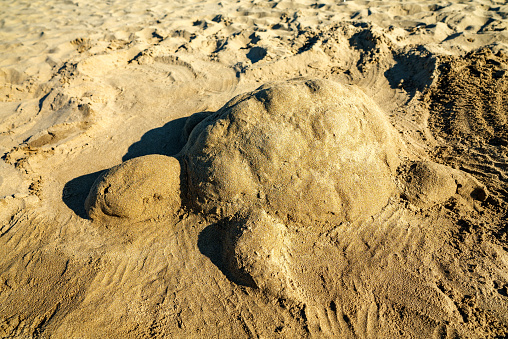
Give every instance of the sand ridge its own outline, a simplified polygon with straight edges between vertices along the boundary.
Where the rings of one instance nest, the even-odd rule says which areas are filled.
[[[5,337],[359,337],[502,337],[508,335],[507,217],[506,98],[507,8],[503,1],[451,1],[444,3],[401,1],[270,1],[208,2],[110,1],[106,3],[4,0],[0,17],[0,179],[0,336]],[[84,203],[96,179],[108,169],[128,167],[129,161],[147,156],[176,157],[204,117],[213,115],[235,96],[254,91],[258,86],[300,77],[323,79],[358,88],[373,102],[407,148],[397,155],[402,164],[393,175],[394,193],[363,221],[330,222],[326,229],[314,223],[285,219],[262,206],[224,218],[202,213],[200,209],[184,208],[175,213],[156,210],[148,220],[127,214],[121,223],[89,220]],[[154,171],[154,178],[164,177],[164,171]]]

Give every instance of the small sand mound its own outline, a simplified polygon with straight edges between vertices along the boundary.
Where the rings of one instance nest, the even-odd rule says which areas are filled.
[[[287,231],[284,225],[268,215],[265,211],[258,210],[252,212],[245,218],[239,217],[226,224],[223,255],[227,269],[238,282],[244,285],[256,288],[280,297],[295,298],[298,293],[298,289],[290,271],[292,265],[289,253],[290,242],[287,236]]]
[[[446,166],[431,162],[425,161],[416,161],[405,163],[402,167],[406,168],[405,173],[402,173],[404,197],[414,205],[421,208],[427,208],[446,201],[456,194],[467,200],[473,199],[482,201],[485,200],[488,194],[484,186],[471,176],[464,172]]]
[[[415,162],[410,165],[405,178],[406,182],[405,195],[408,200],[415,205],[421,207],[429,207],[444,202],[457,192],[457,184],[450,172],[448,167],[430,162]]]
[[[110,169],[98,178],[91,189],[85,203],[85,207],[88,214],[93,220],[111,221],[115,219],[127,219],[131,221],[145,220],[176,211],[180,208],[181,203],[180,196],[180,165],[177,159],[161,155],[148,155],[129,160]]]
[[[279,83],[265,85],[252,92],[236,97],[215,113],[210,115],[194,128],[181,154],[186,165],[188,192],[191,203],[206,213],[224,217],[245,209],[261,208],[283,220],[340,222],[351,221],[374,214],[387,204],[389,198],[395,191],[393,176],[398,164],[397,154],[400,146],[396,133],[376,104],[355,86],[348,86],[325,80],[296,79]]]

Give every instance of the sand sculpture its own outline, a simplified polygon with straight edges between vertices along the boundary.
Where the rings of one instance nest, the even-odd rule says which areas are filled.
[[[297,79],[265,85],[252,92],[235,97],[215,113],[193,116],[184,129],[189,141],[176,157],[150,155],[133,159],[109,170],[96,181],[87,199],[86,208],[90,217],[105,222],[121,219],[131,221],[153,218],[161,214],[176,213],[182,206],[224,222],[223,253],[227,268],[239,283],[263,289],[280,296],[290,297],[299,293],[297,283],[291,278],[290,245],[285,223],[323,225],[360,222],[375,214],[388,204],[390,198],[400,196],[416,207],[429,208],[456,195],[466,199],[486,199],[486,191],[476,180],[461,171],[427,161],[401,161],[404,144],[378,106],[357,87],[324,80]]]

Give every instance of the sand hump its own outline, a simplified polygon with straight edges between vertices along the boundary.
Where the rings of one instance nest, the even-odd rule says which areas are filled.
[[[399,141],[391,126],[376,104],[355,86],[342,85],[328,80],[296,79],[278,83],[265,85],[252,92],[236,97],[215,113],[210,115],[195,127],[181,153],[186,167],[188,194],[191,204],[203,212],[221,217],[231,215],[243,209],[261,207],[271,214],[276,214],[283,220],[343,222],[374,214],[387,204],[389,197],[395,192],[394,173],[398,163]]]
[[[175,213],[181,206],[180,193],[180,165],[177,159],[161,155],[148,155],[129,160],[110,169],[97,179],[90,191],[85,203],[85,207],[89,216],[93,219],[106,220],[122,219],[137,220],[146,220],[167,213]]]
[[[256,210],[243,217],[234,216],[233,220],[224,225],[225,229],[223,254],[226,267],[236,281],[244,285],[256,288],[280,297],[301,299],[299,289],[291,271],[292,264],[290,256],[290,241],[287,235],[286,226],[271,217],[264,210]]]
[[[401,166],[405,171],[401,176],[403,187],[403,194],[406,199],[414,205],[421,208],[427,208],[445,202],[453,196],[458,195],[467,200],[478,200],[482,201],[486,199],[488,194],[486,188],[471,176],[463,172],[447,166],[427,161],[410,161]]]

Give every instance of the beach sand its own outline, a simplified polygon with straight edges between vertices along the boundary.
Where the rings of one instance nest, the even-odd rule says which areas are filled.
[[[508,7],[502,0],[398,1],[264,1],[252,0],[196,1],[112,0],[103,2],[0,0],[0,338],[122,338],[159,337],[182,338],[301,338],[502,338],[508,336]]]

